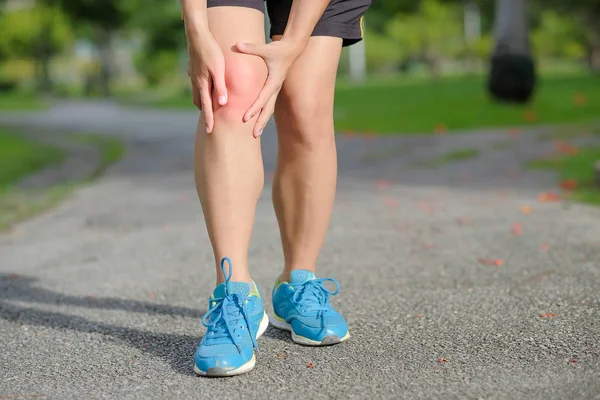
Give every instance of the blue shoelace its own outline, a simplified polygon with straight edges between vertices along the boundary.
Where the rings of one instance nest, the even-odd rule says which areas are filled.
[[[329,295],[337,295],[340,290],[340,286],[336,279],[328,278],[317,279],[309,280],[298,286],[294,285],[295,290],[292,299],[293,303],[301,305],[301,312],[317,312],[317,318],[321,318],[321,327],[324,327],[325,321],[325,312],[331,310],[331,307],[329,303]],[[333,282],[336,287],[336,291],[331,291],[324,286],[324,282]]]
[[[256,340],[256,333],[252,328],[248,316],[248,312],[243,298],[237,294],[230,292],[229,285],[232,273],[232,263],[230,259],[226,257],[221,260],[221,269],[225,278],[225,296],[221,298],[210,298],[211,304],[216,303],[205,315],[202,320],[203,325],[209,329],[206,334],[210,334],[211,340],[227,338],[231,340],[241,354],[241,335],[239,331],[247,328],[254,348],[258,351],[258,346]],[[226,261],[229,265],[229,270],[228,275],[225,271],[225,265]],[[245,323],[240,326],[240,322]]]

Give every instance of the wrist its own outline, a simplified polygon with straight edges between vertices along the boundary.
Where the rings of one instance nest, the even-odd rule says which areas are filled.
[[[200,21],[185,21],[185,31],[187,39],[189,45],[193,45],[200,44],[209,40],[213,38],[208,28],[207,24],[205,24]]]
[[[288,35],[287,37],[284,33],[280,41],[285,44],[290,48],[292,53],[297,57],[304,51],[308,42],[308,37],[296,36]]]

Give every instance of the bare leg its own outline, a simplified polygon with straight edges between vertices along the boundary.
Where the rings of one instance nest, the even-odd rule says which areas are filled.
[[[220,258],[227,256],[232,260],[234,265],[232,281],[250,281],[247,257],[255,210],[264,182],[264,174],[259,140],[252,135],[255,119],[246,123],[242,122],[243,115],[257,97],[266,79],[267,69],[263,60],[257,57],[240,54],[233,49],[238,40],[264,44],[264,14],[254,9],[237,7],[216,7],[208,9],[209,28],[214,38],[221,46],[225,55],[226,79],[229,100],[227,106],[215,108],[215,128],[210,135],[206,135],[204,116],[200,118],[197,129],[195,147],[195,174],[196,184],[215,258],[218,285],[224,281],[219,265]],[[215,98],[212,104],[218,104]]]
[[[275,112],[275,119],[278,131],[278,156],[273,185],[273,202],[279,224],[286,266],[280,277],[282,281],[288,281],[290,272],[295,269],[315,270],[317,258],[325,237],[331,215],[335,195],[337,174],[337,159],[334,134],[333,112],[335,83],[342,43],[342,39],[330,37],[312,37],[306,49],[290,70],[278,99]]]

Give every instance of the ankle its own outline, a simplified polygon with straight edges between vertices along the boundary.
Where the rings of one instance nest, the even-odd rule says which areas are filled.
[[[301,267],[303,268],[298,267],[300,268],[296,268],[284,269],[284,271],[278,277],[280,282],[289,282],[291,278],[291,275],[292,271],[297,270],[302,270],[314,272],[312,273],[315,274],[315,268],[309,268]]]
[[[239,275],[235,274],[231,277],[230,281],[233,282],[239,282],[252,283],[253,281],[249,274]],[[216,286],[217,286],[225,282],[224,278],[218,274],[217,277],[216,282]]]

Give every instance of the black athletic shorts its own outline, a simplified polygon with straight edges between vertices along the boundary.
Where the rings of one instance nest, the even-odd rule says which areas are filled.
[[[364,13],[369,7],[372,0],[331,0],[330,3],[313,31],[312,36],[328,36],[339,37],[343,39],[343,45],[348,46],[361,40],[363,36],[363,26],[362,21]],[[271,25],[270,36],[282,35],[286,27],[292,3],[292,0],[207,0],[207,7],[226,6],[235,6],[252,8],[264,12],[264,2],[266,1],[268,13]]]

